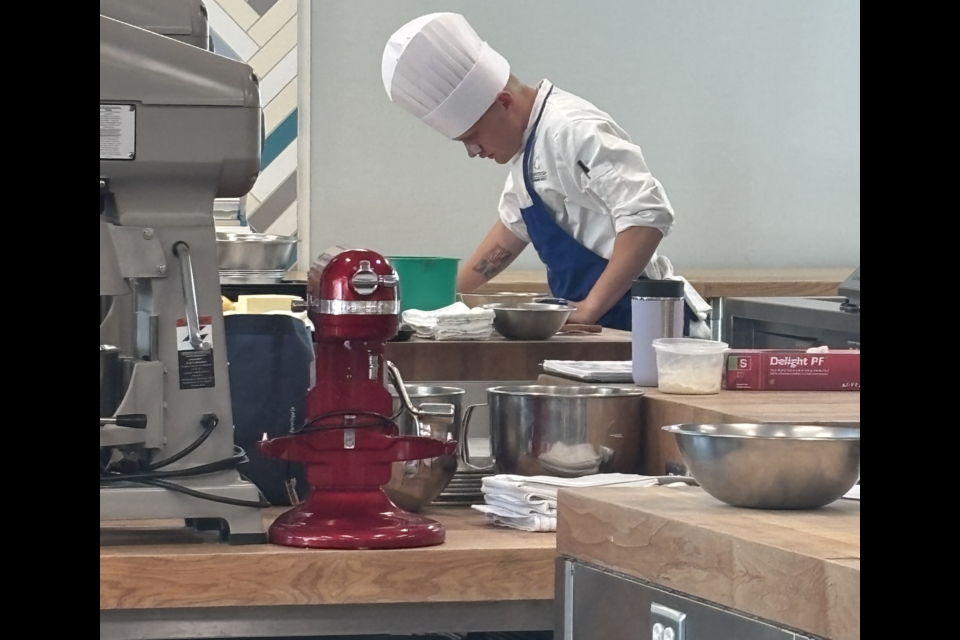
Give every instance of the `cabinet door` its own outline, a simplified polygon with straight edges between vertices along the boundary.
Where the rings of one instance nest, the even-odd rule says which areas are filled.
[[[562,604],[562,620],[558,620],[557,640],[654,640],[654,620],[651,612],[655,604],[685,615],[684,635],[670,636],[680,640],[796,640],[793,633],[778,629],[766,623],[659,590],[635,580],[578,563],[562,560],[558,565],[558,595]]]

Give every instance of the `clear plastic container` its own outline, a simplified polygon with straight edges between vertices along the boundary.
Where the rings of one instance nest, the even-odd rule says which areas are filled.
[[[659,389],[662,393],[678,395],[716,395],[721,391],[725,359],[725,355],[729,347],[726,343],[682,338],[654,340],[653,345],[657,354]]]

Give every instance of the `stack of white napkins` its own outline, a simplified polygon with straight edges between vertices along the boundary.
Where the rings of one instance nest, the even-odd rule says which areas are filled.
[[[615,383],[633,383],[632,361],[568,361],[548,360],[543,363],[544,372],[551,373],[588,382]]]
[[[488,340],[493,334],[494,311],[489,309],[471,309],[460,302],[436,311],[427,312],[416,310],[410,310],[403,313],[403,322],[413,327],[417,333],[417,337],[436,340]]]
[[[485,478],[483,482],[483,491],[486,504],[472,507],[486,515],[490,524],[532,532],[554,532],[557,528],[557,499],[559,490],[566,488],[611,487],[651,487],[660,485],[660,479],[642,476],[619,474],[606,474],[572,479],[543,476],[529,477],[502,475]]]
[[[855,486],[850,492],[846,494],[845,498],[849,500],[853,500],[860,501],[860,485]]]

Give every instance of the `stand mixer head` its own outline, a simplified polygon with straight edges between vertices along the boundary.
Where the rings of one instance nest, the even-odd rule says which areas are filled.
[[[405,400],[405,409],[426,420],[453,421],[453,405],[412,406],[397,368],[383,358],[385,345],[397,335],[399,324],[399,279],[386,257],[369,251],[347,251],[334,258],[324,269],[316,265],[309,277],[307,309],[316,329],[316,385],[307,396],[307,422],[298,433],[259,444],[264,455],[305,465],[312,490],[307,500],[278,519],[269,532],[273,543],[297,547],[337,549],[395,549],[439,545],[445,541],[445,531],[439,523],[401,510],[388,499],[381,487],[390,482],[393,463],[452,455],[458,443],[415,437],[400,437],[393,414],[393,398],[385,386],[388,376]]]

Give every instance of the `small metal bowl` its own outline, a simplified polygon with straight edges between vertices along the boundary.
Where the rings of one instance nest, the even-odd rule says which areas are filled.
[[[264,234],[244,234],[219,232],[217,236],[217,245],[219,257],[219,270],[230,272],[285,272],[296,258],[297,238]]]
[[[860,430],[855,428],[764,424],[727,424],[723,425],[681,425],[665,427],[664,431],[675,434],[681,454],[691,476],[712,496],[732,506],[768,510],[816,510],[839,500],[854,487],[860,478],[861,457]]]
[[[522,340],[533,341],[546,340],[556,335],[565,324],[574,311],[572,307],[556,305],[531,303],[531,304],[485,304],[483,308],[495,311],[494,328],[499,334],[510,340]]]

